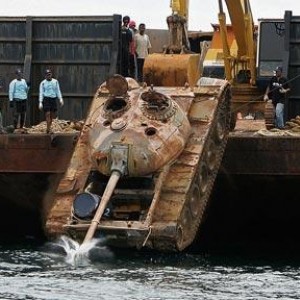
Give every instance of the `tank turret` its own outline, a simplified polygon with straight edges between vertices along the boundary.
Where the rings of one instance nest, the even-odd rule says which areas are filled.
[[[128,94],[128,84],[124,77],[118,76],[114,76],[107,85],[109,91],[109,95],[107,100],[98,112],[98,117],[90,130],[89,137],[91,148],[91,154],[92,160],[98,171],[108,176],[110,175],[113,168],[113,155],[119,155],[124,161],[124,175],[129,176],[143,176],[148,175],[157,171],[165,165],[172,162],[182,151],[191,132],[190,124],[186,115],[177,103],[170,97],[156,91],[153,87],[142,92]],[[116,90],[116,86],[121,87]]]

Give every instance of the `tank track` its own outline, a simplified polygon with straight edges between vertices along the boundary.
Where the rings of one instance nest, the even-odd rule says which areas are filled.
[[[221,162],[227,141],[228,135],[230,128],[230,103],[231,95],[229,87],[227,85],[219,96],[219,101],[213,118],[208,125],[198,120],[191,120],[193,132],[183,152],[173,165],[171,166],[163,188],[153,221],[153,233],[148,244],[148,246],[160,251],[181,251],[190,245],[195,239],[200,229],[209,200],[210,196]],[[172,236],[169,234],[164,235],[159,229],[155,232],[155,221],[161,227],[164,222],[172,222],[176,223],[176,231]],[[198,101],[205,101],[212,95],[209,93],[200,93]]]

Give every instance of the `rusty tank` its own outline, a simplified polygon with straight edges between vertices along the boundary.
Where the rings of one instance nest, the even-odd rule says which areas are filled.
[[[201,78],[193,89],[187,86],[173,87],[140,86],[132,79],[126,79],[119,75],[114,75],[99,87],[95,95],[68,168],[55,193],[52,207],[49,211],[45,224],[45,232],[51,239],[65,233],[80,241],[104,235],[108,245],[119,247],[134,247],[139,249],[145,247],[162,251],[181,251],[193,243],[201,226],[215,178],[219,168],[229,132],[231,96],[229,82],[219,79]]]

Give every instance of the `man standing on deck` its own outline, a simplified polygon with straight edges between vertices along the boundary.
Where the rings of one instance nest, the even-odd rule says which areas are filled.
[[[10,108],[12,108],[14,112],[14,128],[17,129],[19,123],[20,130],[24,127],[25,123],[27,106],[27,102],[28,86],[25,80],[23,77],[22,71],[18,68],[15,73],[16,74],[16,78],[10,82],[9,87],[9,98]]]
[[[269,94],[275,109],[275,126],[280,129],[284,129],[284,104],[286,97],[287,92],[291,90],[288,84],[287,79],[283,76],[282,71],[282,67],[277,67],[275,70],[275,76],[272,77],[267,88],[264,97],[265,102],[269,99]]]
[[[39,109],[44,111],[47,127],[46,131],[48,135],[48,133],[50,133],[52,122],[56,115],[57,109],[57,100],[60,100],[59,101],[61,108],[64,104],[58,80],[52,78],[52,73],[50,69],[46,69],[45,74],[45,79],[40,83],[39,90]]]
[[[124,16],[123,19],[123,24],[121,30],[121,75],[125,77],[129,77],[129,46],[131,42],[133,37],[131,32],[128,26],[130,21],[130,17],[128,16]]]
[[[129,23],[129,28],[131,32],[133,38],[129,45],[129,77],[133,78],[137,80],[137,66],[136,55],[136,51],[135,38],[134,37],[137,32],[136,26],[136,22],[132,20]]]
[[[146,27],[144,23],[140,23],[142,24],[139,24],[139,32],[135,34],[136,55],[137,55],[137,74],[138,80],[141,84],[144,80],[143,72],[144,62],[149,53],[149,50],[151,47],[149,36],[145,33]]]

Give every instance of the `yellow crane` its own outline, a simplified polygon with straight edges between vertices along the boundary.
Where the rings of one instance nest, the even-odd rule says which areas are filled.
[[[224,66],[226,79],[232,83],[232,101],[231,106],[232,110],[231,119],[231,129],[235,128],[235,123],[238,112],[244,117],[254,118],[256,114],[264,117],[267,129],[273,122],[273,109],[272,105],[266,105],[262,100],[262,93],[257,86],[257,74],[256,70],[257,50],[257,28],[254,24],[253,17],[250,4],[250,0],[218,0],[219,4],[219,12],[218,17],[219,19],[220,33],[223,49]],[[228,26],[226,23],[226,16],[223,7],[223,1],[226,4],[230,18],[231,23],[230,28],[234,35],[234,46],[230,46],[228,41],[233,39],[228,37]]]
[[[200,76],[199,69],[200,53],[192,53],[190,50],[190,44],[188,38],[188,14],[189,0],[171,0],[170,5],[173,14],[167,17],[167,21],[169,32],[169,42],[162,53],[155,53],[148,56],[145,61],[144,68],[144,75],[145,79],[148,84],[153,84],[157,86],[182,86],[187,83],[191,86],[195,85]]]

